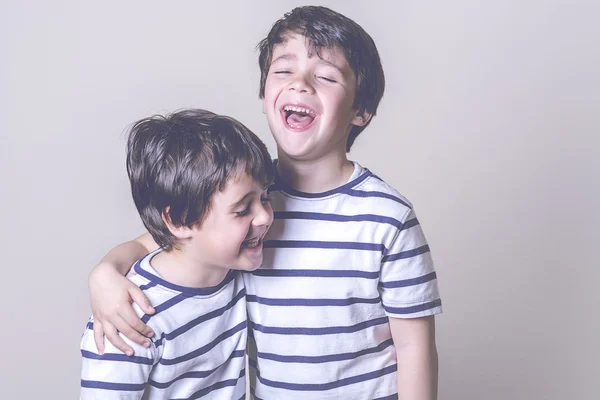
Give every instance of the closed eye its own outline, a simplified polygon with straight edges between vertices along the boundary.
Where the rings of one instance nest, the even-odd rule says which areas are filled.
[[[240,211],[235,212],[236,215],[240,217],[243,217],[249,214],[251,209],[250,205],[249,204],[246,208]]]
[[[317,77],[328,82],[334,83],[338,82],[336,80],[328,77],[323,76],[319,76]]]
[[[278,74],[290,74],[291,72],[292,71],[284,70],[279,70],[281,71],[276,71],[273,73]]]

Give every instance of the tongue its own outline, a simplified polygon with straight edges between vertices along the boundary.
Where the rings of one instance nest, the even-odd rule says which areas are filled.
[[[301,113],[297,113],[293,112],[288,116],[287,121],[287,123],[291,126],[295,128],[302,128],[308,126],[313,120],[315,118],[307,114]]]

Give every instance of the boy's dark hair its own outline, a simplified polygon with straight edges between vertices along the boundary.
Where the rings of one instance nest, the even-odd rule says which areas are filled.
[[[259,97],[264,99],[265,85],[275,45],[285,42],[286,36],[291,32],[305,36],[314,48],[315,53],[319,56],[319,48],[326,47],[338,47],[345,56],[356,77],[356,87],[353,108],[358,110],[360,114],[367,112],[374,116],[384,92],[385,82],[382,64],[375,43],[362,27],[352,20],[328,8],[320,6],[302,6],[294,9],[274,24],[266,38],[261,41],[257,47],[260,51],[259,60],[261,75]],[[369,121],[363,126],[352,126],[345,151],[349,151],[355,139],[368,125]]]
[[[263,142],[245,126],[234,119],[200,109],[187,109],[166,116],[156,115],[136,122],[130,130],[127,146],[127,170],[131,185],[133,198],[144,225],[157,243],[168,251],[177,246],[176,238],[172,235],[162,217],[163,212],[173,225],[191,227],[200,225],[209,208],[212,195],[218,190],[223,190],[229,178],[233,178],[237,172],[244,171],[255,180],[266,186],[273,181],[273,165],[269,154]],[[168,213],[164,212],[169,207]]]

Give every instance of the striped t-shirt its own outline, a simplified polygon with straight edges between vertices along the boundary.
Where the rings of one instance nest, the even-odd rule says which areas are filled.
[[[261,268],[251,273],[243,273],[246,286],[249,321],[249,344],[251,393],[255,399],[272,400],[342,399],[347,400],[397,399],[396,355],[391,336],[388,317],[411,318],[433,315],[442,311],[434,267],[428,246],[411,204],[396,191],[369,171],[355,164],[355,173],[347,184],[325,193],[313,194],[299,192],[287,186],[277,176],[271,194],[275,220],[264,243],[264,260]]]
[[[147,349],[122,336],[134,349],[135,355],[129,358],[105,339],[105,355],[98,355],[93,336],[93,319],[88,324],[81,342],[82,365],[81,388],[81,400],[100,399],[104,400],[123,399],[243,399],[245,395],[245,353],[247,338],[247,319],[244,283],[239,273],[230,271],[222,282],[213,288],[189,288],[172,284],[162,279],[150,264],[150,260],[159,250],[146,256],[135,264],[128,278],[141,288],[156,310],[155,315],[146,315],[135,305],[136,313],[155,331],[151,347]]]

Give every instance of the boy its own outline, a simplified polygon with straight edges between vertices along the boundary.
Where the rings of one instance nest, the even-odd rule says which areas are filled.
[[[411,204],[393,189],[365,168],[348,160],[346,153],[375,113],[384,90],[384,77],[378,52],[370,36],[355,22],[327,8],[310,6],[297,8],[275,23],[268,35],[259,45],[263,109],[278,147],[275,182],[270,190],[275,216],[274,225],[265,239],[265,252],[262,268],[244,275],[247,292],[251,394],[256,399],[272,400],[321,399],[435,399],[437,391],[437,360],[433,315],[441,312],[441,302],[430,252]],[[150,330],[134,318],[127,318],[124,302],[133,300],[144,307],[145,301],[136,291],[129,290],[116,271],[125,272],[128,260],[154,246],[144,236],[110,252],[91,275],[92,304],[96,305],[96,314],[110,331],[99,329],[98,336],[105,334],[118,345],[127,348],[115,334],[115,327],[141,343]],[[119,294],[100,301],[97,291],[116,287]]]
[[[266,194],[266,187],[272,182],[273,172],[270,157],[264,144],[242,124],[233,119],[202,110],[183,110],[167,116],[155,116],[136,122],[128,136],[127,168],[135,204],[146,228],[160,248],[138,260],[127,277],[138,286],[156,307],[152,315],[146,314],[136,306],[135,311],[155,332],[154,338],[146,348],[130,342],[137,354],[131,358],[109,344],[103,355],[96,352],[91,320],[82,338],[81,349],[83,360],[81,387],[81,399],[142,399],[193,398],[243,399],[245,395],[245,354],[247,339],[247,317],[244,285],[240,274],[233,270],[253,271],[262,263],[262,240],[273,220],[273,213]]]

